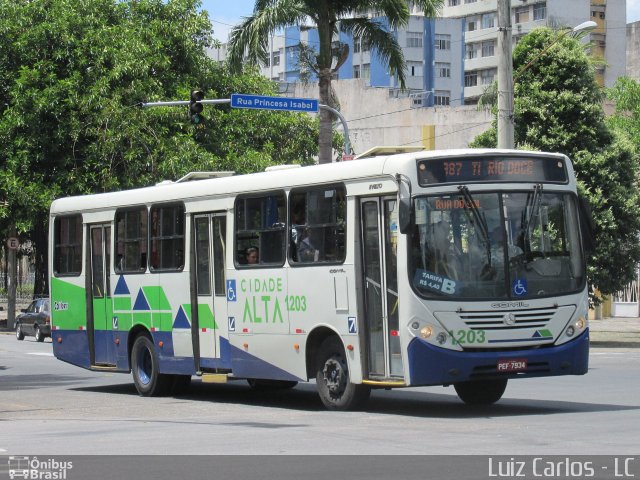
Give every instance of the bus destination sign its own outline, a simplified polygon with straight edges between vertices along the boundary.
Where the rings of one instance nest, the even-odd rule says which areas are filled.
[[[563,160],[557,157],[524,157],[502,156],[475,156],[471,157],[453,157],[418,160],[418,175],[420,186],[439,184],[477,182],[493,183],[498,182],[529,182],[568,183],[568,178],[566,168]]]

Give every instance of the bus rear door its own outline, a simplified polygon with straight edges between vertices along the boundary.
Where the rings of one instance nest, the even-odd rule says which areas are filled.
[[[194,355],[200,359],[199,366],[211,368],[231,368],[224,361],[224,343],[228,338],[226,287],[225,282],[226,218],[225,212],[213,212],[194,215],[193,230],[194,238],[192,243],[195,247],[195,268],[191,269],[194,276],[197,301],[197,313],[192,311],[192,330],[194,338]],[[223,345],[221,350],[221,336]]]
[[[111,257],[111,226],[107,224],[89,226],[91,255],[89,259],[91,273],[89,277],[91,285],[88,290],[91,294],[90,309],[87,329],[90,340],[90,353],[92,360],[92,365],[99,366],[116,366],[113,336],[113,312],[110,281]]]

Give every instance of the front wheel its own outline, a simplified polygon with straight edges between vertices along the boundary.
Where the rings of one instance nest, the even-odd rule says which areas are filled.
[[[35,334],[34,332],[35,340],[38,342],[42,342],[44,341],[44,337],[39,326],[35,326]]]
[[[495,380],[489,380],[462,382],[453,385],[459,397],[464,403],[472,405],[487,405],[495,403],[502,397],[507,385],[507,379],[499,379]]]
[[[321,345],[317,359],[316,382],[319,395],[326,408],[330,410],[351,410],[356,409],[364,405],[370,396],[370,388],[365,385],[352,383],[349,376],[348,364],[342,343],[337,337],[333,336],[326,339]]]
[[[153,341],[146,335],[141,335],[136,338],[131,353],[131,366],[134,383],[138,392],[141,396],[157,396],[166,395],[171,387],[173,379],[171,375],[163,374],[159,373],[159,360],[155,350]]]
[[[24,340],[24,331],[23,333],[21,324],[17,324],[16,327],[16,336],[17,340],[21,341]]]

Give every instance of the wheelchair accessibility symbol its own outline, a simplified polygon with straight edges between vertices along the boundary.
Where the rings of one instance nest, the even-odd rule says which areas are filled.
[[[516,296],[523,296],[527,294],[528,293],[528,289],[527,280],[525,279],[516,279],[512,284],[512,293]]]
[[[231,280],[227,280],[226,285],[227,297],[227,301],[230,302],[236,302],[237,297],[236,292],[236,281],[237,280],[233,279]]]

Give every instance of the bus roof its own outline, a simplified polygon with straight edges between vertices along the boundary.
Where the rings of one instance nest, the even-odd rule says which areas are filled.
[[[280,169],[243,175],[228,176],[228,172],[209,178],[202,174],[194,176],[202,180],[186,181],[188,174],[179,181],[165,181],[153,186],[113,192],[56,199],[51,206],[51,214],[55,214],[121,207],[139,204],[148,204],[246,193],[308,186],[313,185],[362,180],[368,178],[378,178],[399,173],[409,174],[414,179],[416,159],[494,154],[549,155],[548,153],[509,150],[483,149],[458,149],[460,150],[422,151],[361,158],[352,161],[295,168]]]

